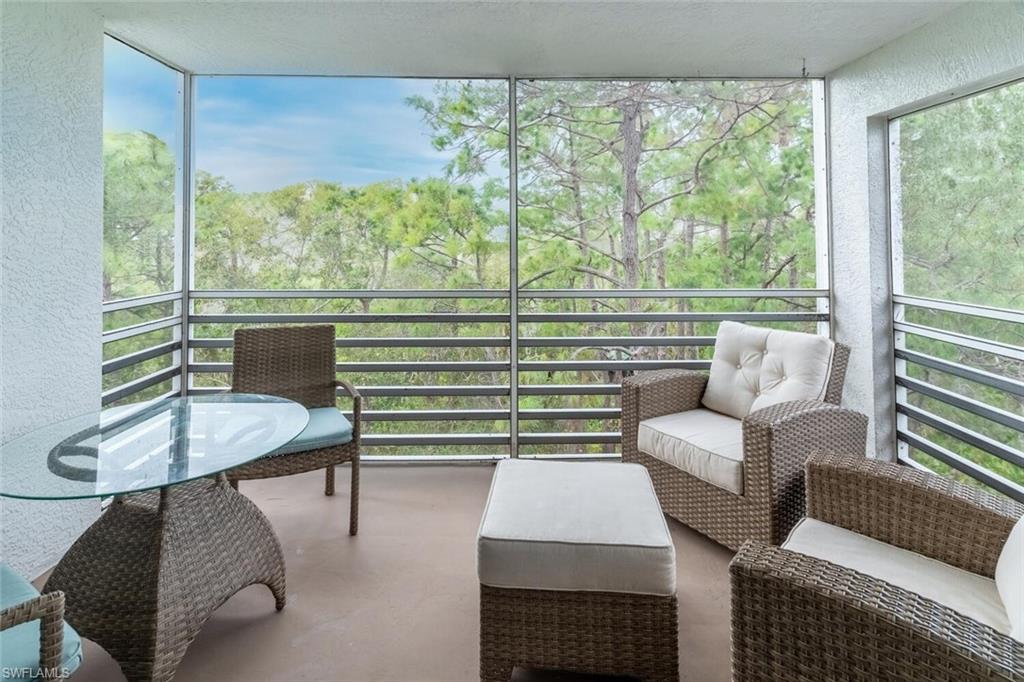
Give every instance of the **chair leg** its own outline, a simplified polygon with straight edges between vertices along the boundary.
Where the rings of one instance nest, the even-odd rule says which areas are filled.
[[[335,492],[335,465],[332,464],[325,468],[325,496],[333,496]]]
[[[351,483],[350,506],[350,524],[349,535],[354,536],[358,533],[359,500],[359,486],[360,458],[356,454],[351,463]]]

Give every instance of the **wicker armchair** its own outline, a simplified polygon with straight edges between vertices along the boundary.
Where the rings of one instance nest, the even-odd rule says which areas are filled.
[[[755,541],[745,543],[730,565],[732,588],[732,643],[734,680],[914,680],[919,681],[1024,680],[1024,644],[991,627],[909,590],[822,559]],[[908,467],[868,460],[817,454],[806,463],[808,517],[988,578],[995,577],[996,563],[1015,523],[1024,515],[1024,506],[964,485]]]
[[[236,329],[234,335],[232,392],[257,393],[276,395],[296,401],[308,408],[336,407],[336,387],[342,387],[353,402],[352,439],[341,444],[285,454],[270,454],[230,471],[227,476],[236,487],[239,480],[260,479],[296,474],[322,468],[326,470],[325,495],[332,496],[335,490],[335,466],[351,461],[350,535],[356,535],[358,527],[360,442],[362,397],[348,381],[336,379],[336,358],[334,328],[329,325]]]
[[[64,679],[78,667],[82,659],[80,636],[64,621],[65,597],[62,591],[53,591],[41,594],[27,581],[4,564],[0,564],[0,669],[5,680],[9,675],[17,679]]]
[[[664,513],[735,551],[749,538],[778,545],[804,513],[803,466],[812,451],[826,447],[838,452],[863,455],[865,451],[867,419],[864,415],[839,407],[849,353],[848,347],[835,343],[823,399],[781,402],[752,412],[742,419],[742,491],[727,490],[638,448],[638,429],[644,420],[700,409],[709,377],[705,372],[673,369],[644,372],[625,379],[622,384],[622,461],[641,463],[649,470]]]

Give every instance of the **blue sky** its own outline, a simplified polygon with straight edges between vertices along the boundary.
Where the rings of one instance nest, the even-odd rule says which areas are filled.
[[[422,79],[342,78],[237,76],[200,76],[196,83],[196,167],[224,177],[240,191],[264,191],[307,180],[329,180],[348,185],[440,175],[453,153],[435,151],[420,114],[405,103],[406,96],[432,94],[434,81]],[[108,37],[105,55],[104,125],[106,130],[149,130],[171,143],[175,136],[177,73]]]

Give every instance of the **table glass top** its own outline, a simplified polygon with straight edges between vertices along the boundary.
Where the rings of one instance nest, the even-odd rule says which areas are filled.
[[[0,496],[34,499],[65,499],[107,496],[158,488],[220,473],[277,450],[298,435],[308,424],[308,411],[298,403],[274,396],[229,393],[217,395],[164,399],[153,403],[113,408],[50,424],[0,446]]]

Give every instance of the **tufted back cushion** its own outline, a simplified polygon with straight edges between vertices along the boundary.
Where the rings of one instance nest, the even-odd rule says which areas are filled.
[[[739,419],[746,417],[749,413],[778,403],[796,400],[823,400],[829,380],[835,343],[826,337],[810,334],[761,328],[727,321],[721,323],[717,334],[710,375],[702,401],[705,407]]]

